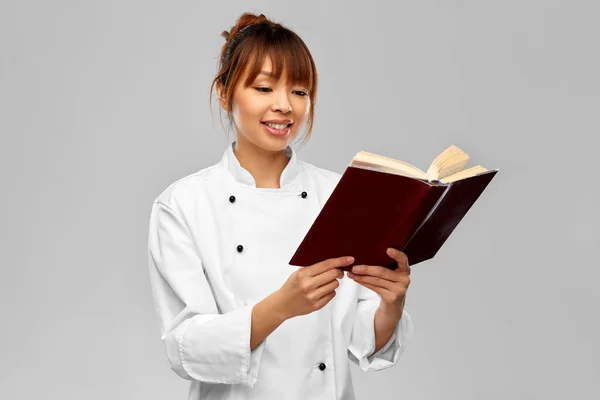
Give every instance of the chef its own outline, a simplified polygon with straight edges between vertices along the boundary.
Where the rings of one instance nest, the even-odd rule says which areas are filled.
[[[262,63],[252,63],[252,57],[274,51],[273,39],[260,41],[266,31],[279,33],[279,41],[287,40],[286,48],[299,52],[286,61],[286,53],[281,55],[284,64],[300,58],[312,60],[307,51],[287,29],[263,17],[245,13],[227,35],[221,62],[221,69],[215,80],[220,103],[235,128],[236,140],[227,146],[220,161],[172,183],[155,198],[151,207],[148,247],[151,286],[166,356],[174,372],[184,379],[191,381],[189,399],[355,399],[348,362],[354,362],[364,371],[381,370],[395,365],[406,348],[413,329],[410,316],[404,308],[409,270],[405,256],[392,248],[388,256],[399,263],[395,271],[378,266],[360,266],[364,271],[345,275],[337,268],[352,264],[351,254],[303,267],[290,266],[288,262],[340,179],[341,175],[302,161],[290,144],[307,119],[311,127],[316,86],[316,68],[308,68],[310,80],[302,81],[303,71],[281,71],[274,56],[264,58]],[[245,42],[255,52],[243,52]],[[230,68],[243,68],[238,75]],[[238,58],[234,64],[227,55]],[[264,53],[255,49],[262,44]]]

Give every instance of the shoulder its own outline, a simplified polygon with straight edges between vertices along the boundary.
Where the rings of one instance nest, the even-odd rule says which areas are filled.
[[[314,165],[310,163],[300,160],[302,167],[309,179],[314,181],[318,186],[328,191],[332,191],[341,179],[342,174],[320,167]]]
[[[198,171],[180,178],[170,184],[154,198],[154,203],[161,203],[171,208],[180,208],[183,204],[196,201],[202,198],[203,195],[208,194],[213,186],[221,181],[221,163],[219,163],[203,168]]]

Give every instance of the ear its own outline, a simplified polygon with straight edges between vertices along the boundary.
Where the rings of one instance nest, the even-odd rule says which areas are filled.
[[[219,102],[221,106],[224,110],[228,112],[228,107],[226,102],[226,98],[224,96],[222,83],[219,81],[218,81],[216,86],[216,90],[219,98]]]

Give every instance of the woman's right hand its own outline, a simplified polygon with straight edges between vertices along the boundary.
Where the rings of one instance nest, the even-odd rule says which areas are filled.
[[[277,292],[280,300],[279,304],[282,314],[286,319],[311,313],[320,309],[335,297],[335,290],[339,285],[338,279],[344,278],[344,272],[336,268],[347,266],[354,262],[354,257],[338,257],[325,260],[309,266],[298,269],[291,274],[283,285]]]

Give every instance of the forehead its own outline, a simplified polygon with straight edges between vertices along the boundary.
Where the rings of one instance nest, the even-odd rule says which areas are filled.
[[[283,83],[287,83],[288,72],[285,64],[280,72],[280,77],[278,78],[275,73],[275,67],[273,64],[271,57],[267,55],[262,61],[257,63],[259,67],[253,72],[253,64],[249,63],[243,75],[242,81],[244,81],[249,78],[252,73],[255,72],[256,74],[255,80],[262,79],[278,81],[282,81]]]
[[[257,79],[261,78],[277,80],[281,80],[285,82],[287,79],[287,72],[285,66],[280,73],[280,78],[278,79],[274,72],[274,67],[272,62],[271,57],[267,56],[264,59],[260,68],[258,72]]]
[[[263,60],[261,68],[262,71],[269,71],[269,72],[273,70],[273,64],[271,58],[272,57],[266,56]]]

